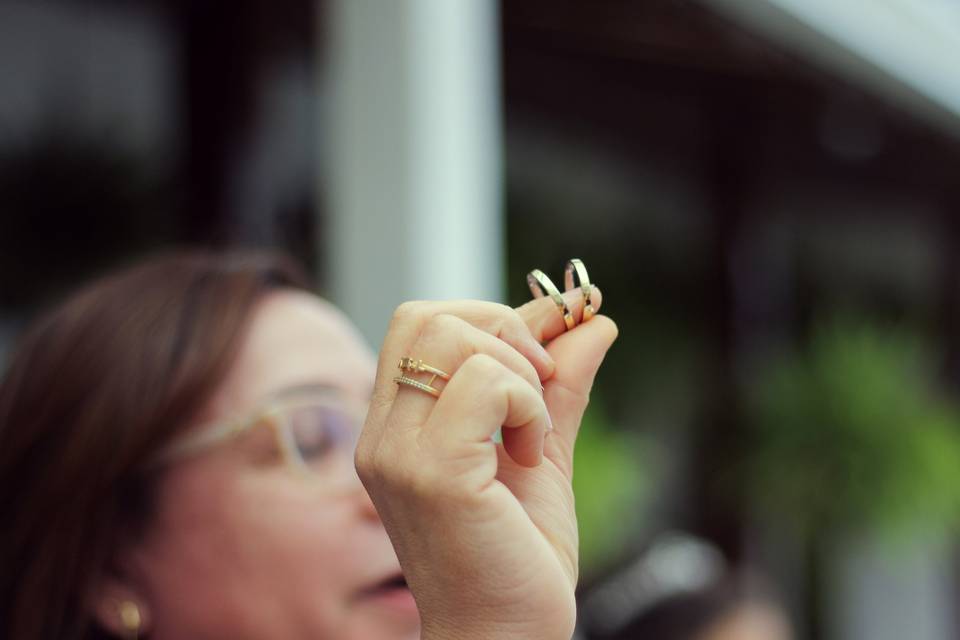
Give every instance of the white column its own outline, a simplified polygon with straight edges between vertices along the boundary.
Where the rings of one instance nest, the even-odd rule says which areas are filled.
[[[337,0],[331,4],[329,47],[327,52],[329,117],[322,130],[326,180],[320,185],[329,215],[322,244],[326,256],[331,296],[354,320],[374,346],[379,346],[392,310],[403,300],[475,297],[496,300],[502,296],[503,245],[497,3],[491,0]]]

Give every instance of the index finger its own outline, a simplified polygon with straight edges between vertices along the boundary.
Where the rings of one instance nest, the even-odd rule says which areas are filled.
[[[535,339],[543,344],[568,331],[562,313],[554,301],[547,296],[529,301],[516,309]],[[579,324],[582,318],[584,303],[584,298],[581,289],[577,287],[561,294],[575,320]],[[592,290],[591,301],[595,310],[599,311],[602,300],[602,294],[599,288],[594,285]]]

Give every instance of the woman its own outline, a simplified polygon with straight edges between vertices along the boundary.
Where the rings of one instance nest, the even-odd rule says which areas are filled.
[[[390,639],[569,638],[574,626],[578,539],[570,484],[574,440],[596,370],[616,336],[615,324],[600,315],[569,330],[549,297],[515,309],[477,301],[405,303],[394,313],[377,363],[342,313],[306,291],[298,270],[273,257],[181,253],[151,260],[92,284],[36,323],[25,335],[0,387],[0,638],[269,638]],[[421,358],[444,376],[396,368],[403,357]],[[579,321],[584,297],[576,290],[564,296]],[[490,438],[503,425],[502,445]],[[397,384],[398,374],[421,385]]]

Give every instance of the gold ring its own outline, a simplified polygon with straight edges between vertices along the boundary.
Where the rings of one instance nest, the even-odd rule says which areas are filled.
[[[440,397],[440,392],[438,389],[414,379],[402,375],[394,378],[394,382],[412,387],[425,392],[435,397]]]
[[[398,368],[413,373],[429,373],[433,375],[427,384],[431,386],[438,377],[447,381],[450,379],[450,375],[441,370],[426,364],[422,360],[418,360],[408,357],[402,357],[398,364]]]
[[[548,277],[540,269],[535,269],[527,274],[527,281],[534,298],[539,298],[549,295],[562,313],[567,330],[574,328],[576,323],[571,313],[562,296],[556,287]]]
[[[585,266],[580,259],[571,259],[566,264],[564,277],[565,291],[571,291],[577,283],[582,290],[584,303],[582,321],[585,322],[592,318],[595,313],[595,310],[592,304],[592,286]]]

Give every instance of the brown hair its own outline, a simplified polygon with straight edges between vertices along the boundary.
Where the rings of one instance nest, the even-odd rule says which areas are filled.
[[[149,521],[155,477],[143,471],[145,461],[201,411],[228,371],[256,301],[270,288],[306,285],[302,272],[285,258],[264,254],[222,254],[192,250],[156,257],[91,284],[35,323],[23,337],[0,388],[0,638],[89,639],[109,637],[96,625],[84,601],[97,577],[111,570],[111,559],[124,541],[134,539]]]

